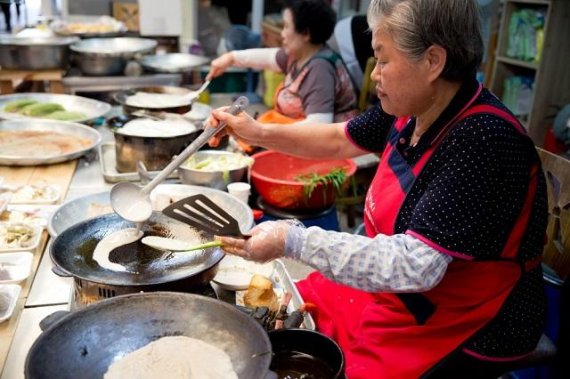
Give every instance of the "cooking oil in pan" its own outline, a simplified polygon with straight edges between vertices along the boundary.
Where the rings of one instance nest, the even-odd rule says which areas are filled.
[[[271,362],[270,369],[276,373],[279,379],[330,379],[335,377],[333,370],[322,360],[314,356],[299,352],[291,351],[281,351],[276,353]]]

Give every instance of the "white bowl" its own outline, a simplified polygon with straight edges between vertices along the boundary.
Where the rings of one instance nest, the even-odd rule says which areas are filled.
[[[12,253],[6,253],[0,254],[0,284],[16,284],[28,278],[31,273],[32,266],[33,254],[29,252],[16,252]]]

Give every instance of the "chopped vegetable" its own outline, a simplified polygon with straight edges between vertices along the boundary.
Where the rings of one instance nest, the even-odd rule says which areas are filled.
[[[339,194],[343,184],[346,178],[346,171],[342,168],[334,168],[326,174],[321,174],[313,173],[296,176],[295,180],[305,183],[303,188],[305,199],[309,199],[316,187],[320,184],[324,186],[331,183]]]

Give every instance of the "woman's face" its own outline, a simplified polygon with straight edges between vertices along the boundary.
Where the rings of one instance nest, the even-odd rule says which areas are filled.
[[[373,33],[372,44],[377,62],[371,74],[371,79],[376,82],[376,91],[383,110],[389,114],[399,117],[417,115],[421,114],[429,107],[432,96],[430,89],[427,70],[428,66],[423,58],[416,62],[409,60],[401,51],[397,50],[392,36],[381,28],[377,28]]]
[[[294,23],[293,19],[293,15],[290,9],[285,9],[283,12],[283,20],[284,24],[283,28],[281,32],[282,42],[282,46],[286,54],[294,57],[298,55],[307,44],[309,40],[309,36],[304,34],[300,34],[296,32]]]

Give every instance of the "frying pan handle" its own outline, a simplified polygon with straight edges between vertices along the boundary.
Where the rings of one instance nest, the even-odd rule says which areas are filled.
[[[47,316],[39,322],[40,330],[45,331],[52,326],[57,323],[65,316],[71,312],[68,311],[57,311]]]
[[[52,272],[57,275],[61,277],[72,277],[72,275],[66,271],[55,265],[52,268]]]

